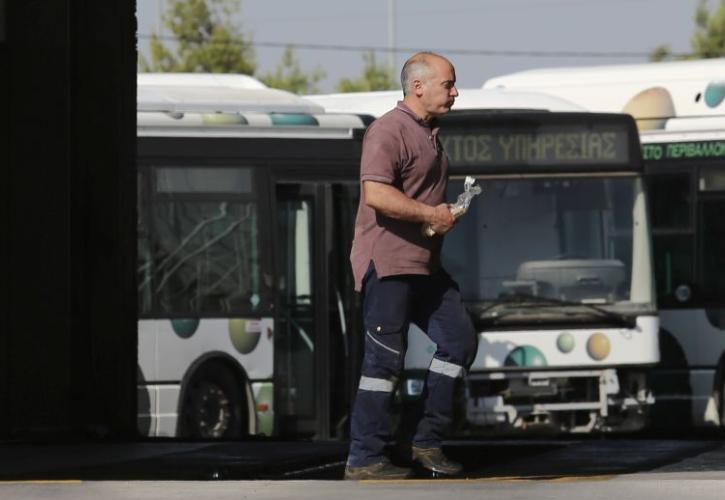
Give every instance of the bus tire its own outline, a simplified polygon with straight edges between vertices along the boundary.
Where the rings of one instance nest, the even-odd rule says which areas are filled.
[[[210,363],[201,367],[187,385],[180,413],[179,433],[181,437],[195,439],[227,439],[241,437],[248,429],[245,389],[235,376],[233,371],[219,363]]]
[[[717,378],[718,382],[717,385],[716,400],[718,412],[719,425],[721,432],[725,432],[725,379],[722,364],[719,369],[719,375]]]
[[[718,394],[718,409],[719,425],[721,433],[725,431],[725,381],[721,380],[719,385]]]

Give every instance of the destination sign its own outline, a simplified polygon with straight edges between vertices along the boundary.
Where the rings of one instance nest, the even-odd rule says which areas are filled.
[[[562,167],[587,166],[589,171],[592,166],[600,165],[605,166],[628,165],[630,160],[630,139],[626,128],[595,129],[578,127],[554,127],[540,126],[532,130],[487,128],[483,130],[469,129],[460,131],[441,129],[441,142],[453,167],[478,167],[483,170],[511,170],[511,167],[530,167],[515,170],[530,171],[540,170],[546,166],[548,171]]]
[[[684,160],[691,159],[725,158],[725,141],[700,141],[669,143],[664,143],[642,144],[642,156],[645,161]]]

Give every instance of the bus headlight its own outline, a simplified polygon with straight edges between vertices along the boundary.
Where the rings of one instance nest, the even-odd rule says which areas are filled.
[[[570,352],[574,349],[575,345],[575,340],[573,335],[568,332],[564,332],[559,335],[557,339],[557,347],[561,352],[565,354]]]
[[[597,361],[600,361],[604,359],[610,354],[611,348],[611,344],[608,338],[604,333],[596,332],[590,336],[587,342],[587,352],[591,358]]]

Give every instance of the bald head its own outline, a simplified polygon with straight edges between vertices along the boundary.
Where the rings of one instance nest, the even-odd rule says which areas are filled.
[[[434,62],[445,62],[452,68],[452,64],[444,57],[432,52],[418,52],[409,58],[405,63],[401,72],[401,84],[404,96],[408,94],[411,89],[411,85],[415,80],[426,81],[430,79],[434,73]]]

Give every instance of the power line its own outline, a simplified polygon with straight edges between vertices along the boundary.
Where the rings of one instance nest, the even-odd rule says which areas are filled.
[[[582,58],[645,58],[650,56],[650,52],[629,52],[571,51],[514,50],[508,49],[493,50],[477,49],[456,49],[407,47],[356,46],[346,45],[306,43],[243,41],[218,41],[206,40],[205,43],[227,45],[248,45],[258,47],[285,48],[291,46],[297,49],[355,52],[378,52],[413,53],[425,50],[430,50],[446,54],[486,56],[531,57],[559,57]],[[184,40],[173,36],[156,36],[156,39],[173,42]],[[155,35],[139,34],[138,39],[150,39]],[[691,55],[682,53],[667,54],[677,58]],[[199,39],[185,39],[190,42],[199,42]]]

